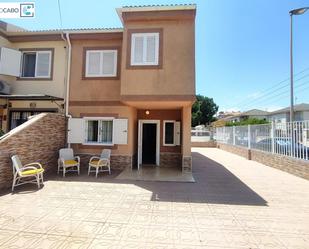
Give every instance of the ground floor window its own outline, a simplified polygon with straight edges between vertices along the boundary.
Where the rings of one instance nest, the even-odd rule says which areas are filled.
[[[86,122],[86,135],[85,133],[86,141],[84,142],[91,144],[101,144],[112,145],[113,143],[113,120],[111,119],[98,120],[94,119],[88,119],[84,122]]]
[[[164,123],[163,130],[164,128],[163,137],[163,142],[164,146],[174,146],[175,144],[175,121],[164,121]]]
[[[43,112],[57,112],[53,110],[45,110],[41,111],[37,110],[19,110],[17,111],[10,111],[10,125],[9,123],[10,130],[13,129],[27,121],[30,116],[33,116],[39,114]]]

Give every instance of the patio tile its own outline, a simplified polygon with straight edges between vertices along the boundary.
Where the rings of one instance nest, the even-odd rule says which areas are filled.
[[[21,232],[17,234],[8,241],[1,245],[2,248],[8,248],[21,249],[28,248],[38,241],[43,234],[39,234],[23,232]]]
[[[41,219],[31,224],[28,228],[27,226],[27,230],[28,232],[39,233],[46,233],[54,227],[58,222],[58,220],[52,219]]]
[[[148,229],[147,226],[143,225],[129,225],[125,227],[123,233],[121,237],[121,241],[130,241],[140,242],[145,242]]]
[[[35,249],[55,249],[60,247],[64,243],[67,238],[68,237],[63,236],[47,235],[42,235],[44,236],[39,236],[41,237],[28,248]]]
[[[212,246],[216,246],[219,248],[227,248],[229,245],[228,240],[227,242],[226,238],[221,230],[217,229],[197,229],[198,233],[200,241],[200,242],[203,246],[207,246],[207,248]]]
[[[149,226],[146,235],[146,242],[155,243],[164,243],[168,245],[170,244],[174,244],[174,242],[176,238],[176,236],[174,228],[169,226]]]
[[[76,227],[81,223],[81,221],[67,220],[63,220],[61,221],[57,221],[47,232],[48,234],[59,235],[69,236],[72,235],[73,231],[75,231]]]
[[[110,249],[118,249],[119,247],[119,241],[112,240],[100,239],[94,239],[89,246],[88,249],[105,249],[103,248]]]
[[[24,231],[32,224],[36,222],[39,218],[34,217],[30,216],[21,216],[16,218],[10,219],[6,222],[2,224],[2,227],[6,229],[7,230]]]
[[[115,223],[105,222],[101,230],[99,232],[96,237],[98,239],[104,239],[111,240],[120,241],[122,235],[125,229],[125,225],[122,223]]]
[[[2,248],[1,245],[8,241],[16,235],[18,234],[18,231],[16,231],[4,230],[0,229],[0,248]]]
[[[60,249],[87,249],[90,245],[92,243],[93,239],[82,237],[73,237],[69,236],[71,237],[67,237],[67,239],[63,242],[59,248]]]
[[[307,240],[305,236],[301,235],[293,234],[288,234],[282,233],[284,234],[275,234],[275,236],[282,244],[284,246],[289,249],[300,249],[307,248],[309,244],[309,240]]]
[[[102,229],[105,223],[95,222],[86,221],[82,221],[73,231],[71,234],[72,236],[79,237],[93,238],[97,236],[95,235],[98,235]]]

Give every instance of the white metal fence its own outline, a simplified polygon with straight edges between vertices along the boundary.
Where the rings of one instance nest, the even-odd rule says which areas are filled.
[[[305,121],[301,121],[281,123],[276,123],[274,122],[269,124],[255,125],[224,127],[220,127],[216,129],[216,139],[218,142],[259,150],[306,160],[309,160],[309,120]]]
[[[206,130],[191,130],[191,142],[207,142],[211,140],[211,132]]]

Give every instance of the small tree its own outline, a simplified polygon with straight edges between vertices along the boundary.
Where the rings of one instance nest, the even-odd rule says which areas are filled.
[[[196,95],[196,100],[192,107],[192,119],[191,124],[193,127],[202,124],[208,124],[213,121],[215,121],[215,117],[214,116],[217,112],[219,107],[215,104],[213,99],[205,96],[200,95]]]

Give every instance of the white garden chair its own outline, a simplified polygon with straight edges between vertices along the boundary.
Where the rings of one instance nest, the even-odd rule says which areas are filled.
[[[59,150],[58,169],[57,174],[58,172],[58,175],[61,170],[63,173],[63,177],[65,177],[66,172],[77,172],[79,176],[80,172],[80,157],[78,156],[74,156],[74,154],[73,149],[69,148],[64,148]]]
[[[109,174],[111,174],[110,163],[111,150],[109,149],[104,149],[102,152],[100,157],[94,156],[90,158],[88,170],[88,174],[89,176],[90,172],[95,172],[96,174],[96,179],[99,172],[109,172]],[[96,170],[91,170],[93,168]]]
[[[43,174],[44,170],[41,164],[37,162],[30,163],[25,165],[22,165],[22,164],[18,156],[19,155],[13,155],[11,158],[13,166],[13,176],[12,191],[14,191],[15,186],[17,186],[28,183],[33,183],[37,184],[38,188],[40,188],[40,183],[44,184],[43,183]]]

